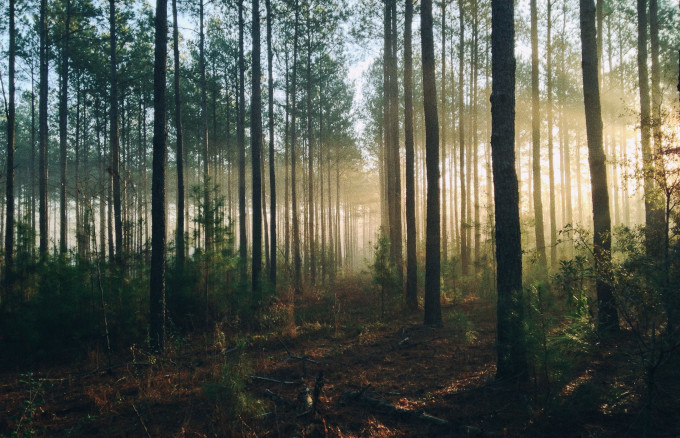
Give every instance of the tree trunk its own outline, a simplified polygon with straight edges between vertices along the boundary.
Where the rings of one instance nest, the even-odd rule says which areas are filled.
[[[422,0],[421,5],[421,34],[423,77],[423,95],[425,120],[427,181],[427,211],[426,250],[425,301],[424,324],[438,326],[442,324],[440,295],[440,240],[439,145],[439,134],[436,91],[432,7],[432,0]]]
[[[448,260],[447,214],[446,189],[446,155],[447,149],[446,138],[447,130],[446,132],[447,123],[441,123],[440,158],[442,170],[441,175],[441,243],[442,258],[445,264]],[[447,2],[442,1],[440,5],[442,14],[441,21],[442,68],[441,73],[441,108],[442,114],[447,114],[446,101],[446,10]]]
[[[71,9],[71,4],[70,0],[66,0],[66,8],[65,29],[63,37],[63,44],[61,56],[61,85],[59,107],[59,132],[60,154],[60,242],[59,246],[61,255],[67,253],[67,209],[66,186],[67,148],[67,115],[69,64],[69,50]]]
[[[251,128],[250,134],[251,142],[252,203],[252,301],[257,304],[261,299],[262,238],[262,186],[261,163],[262,129],[261,92],[260,33],[260,21],[259,0],[252,0],[252,41],[251,112],[250,116]]]
[[[48,57],[47,0],[41,0],[40,7],[40,67],[39,80],[40,84],[39,95],[39,232],[40,236],[39,243],[41,260],[45,261],[48,254],[48,198],[47,200],[48,157]]]
[[[116,17],[115,0],[109,0],[110,50],[110,84],[111,88],[110,97],[110,117],[111,171],[113,179],[113,200],[115,231],[115,258],[118,263],[122,263],[123,237],[121,207],[120,161],[120,149],[118,123],[118,94],[116,50],[117,45],[116,40]]]
[[[618,315],[611,287],[608,282],[608,272],[611,261],[611,226],[604,151],[602,145],[602,126],[598,74],[597,50],[595,34],[595,7],[592,0],[580,0],[580,14],[582,53],[583,87],[587,136],[592,193],[595,269],[597,274],[596,285],[598,305],[598,330],[603,333],[618,330]]]
[[[314,286],[316,279],[316,247],[314,217],[315,212],[314,201],[314,188],[313,184],[314,180],[313,157],[314,148],[313,143],[312,120],[311,110],[312,112],[311,54],[312,48],[310,18],[310,12],[307,12],[306,24],[307,30],[307,48],[306,83],[306,104],[307,138],[308,153],[307,162],[308,166],[307,179],[307,223],[308,249],[307,259],[309,260],[310,274],[310,283]]]
[[[247,242],[246,217],[245,158],[245,83],[244,44],[244,29],[243,6],[243,0],[238,0],[239,28],[239,45],[238,64],[239,66],[238,109],[237,139],[239,152],[238,161],[238,186],[239,208],[239,237],[240,279],[241,283],[245,285],[247,278]]]
[[[514,143],[515,135],[515,72],[516,66],[514,52],[514,3],[504,0],[492,0],[492,92],[491,97],[492,133],[491,138],[495,204],[495,219],[498,299],[497,308],[497,379],[510,379],[525,380],[528,376],[528,372],[523,329],[522,276],[522,259],[519,218],[519,197],[515,163]]]
[[[407,305],[413,310],[417,309],[417,269],[416,242],[417,236],[415,210],[415,165],[414,150],[413,117],[412,42],[413,0],[405,0],[404,56],[404,116],[405,146],[406,217],[407,251],[406,296]]]
[[[276,289],[277,275],[277,251],[276,204],[276,192],[275,169],[274,160],[275,156],[274,149],[274,114],[273,95],[274,91],[273,80],[273,60],[272,37],[272,12],[270,0],[265,0],[267,13],[267,48],[268,70],[268,101],[269,147],[269,167],[270,189],[270,253],[269,280],[272,286]]]
[[[164,352],[165,336],[165,263],[166,241],[166,211],[165,194],[167,126],[166,119],[167,104],[166,93],[167,47],[167,0],[156,0],[155,35],[154,90],[154,121],[153,154],[152,199],[152,241],[150,279],[150,342],[152,350],[160,353]]]
[[[9,0],[9,34],[8,73],[9,101],[6,114],[7,120],[7,155],[6,160],[7,170],[6,193],[6,206],[5,257],[5,275],[6,285],[9,286],[9,276],[13,267],[14,251],[15,214],[14,191],[14,164],[16,111],[15,104],[15,70],[16,48],[15,5],[15,0]],[[5,298],[8,289],[4,288],[3,294],[0,299]]]
[[[172,0],[173,30],[174,79],[173,77],[175,112],[176,146],[177,193],[177,214],[176,237],[176,269],[180,274],[183,270],[185,258],[185,241],[184,237],[185,233],[184,225],[185,219],[185,192],[184,181],[183,138],[181,107],[180,74],[179,42],[177,12],[177,0]]]
[[[464,16],[464,5],[463,0],[459,0],[459,24],[460,28],[459,39],[459,126],[459,141],[460,155],[459,159],[460,197],[460,242],[461,264],[461,271],[462,275],[467,275],[469,262],[468,255],[467,230],[468,225],[466,205],[467,201],[465,177],[465,136],[464,113],[464,72],[465,68],[464,59],[464,31],[465,27]]]
[[[638,23],[637,60],[639,79],[641,118],[641,144],[643,163],[643,177],[646,235],[646,248],[650,255],[657,253],[656,249],[662,244],[661,236],[663,212],[659,209],[653,174],[654,170],[653,155],[651,148],[651,128],[653,123],[650,106],[650,96],[648,66],[647,37],[647,26],[648,22],[647,9],[647,0],[637,0]]]
[[[554,273],[557,267],[557,233],[555,197],[556,199],[555,184],[553,146],[553,100],[552,96],[553,92],[552,63],[552,4],[553,0],[547,0],[547,43],[546,57],[547,63],[546,67],[547,71],[547,99],[548,145],[549,176],[550,210],[551,253],[550,257],[551,263],[551,269]]]
[[[291,187],[292,209],[292,229],[294,268],[293,281],[292,281],[294,292],[297,296],[302,293],[301,284],[301,266],[300,243],[297,197],[296,165],[297,159],[296,151],[297,135],[297,125],[296,121],[297,113],[297,100],[296,96],[297,76],[298,35],[299,17],[299,1],[295,0],[295,15],[293,53],[293,68],[291,98],[292,100],[291,123]]]
[[[531,0],[530,4],[531,14],[531,43],[532,51],[531,74],[532,102],[532,134],[533,168],[532,172],[533,180],[533,202],[535,218],[535,237],[539,268],[544,273],[547,267],[545,245],[542,199],[540,162],[541,161],[540,150],[540,126],[541,122],[539,112],[539,77],[538,54],[537,6],[537,0]]]
[[[201,127],[200,134],[203,163],[203,186],[204,192],[203,194],[204,228],[205,250],[207,254],[211,250],[213,229],[212,219],[213,209],[210,203],[209,150],[208,116],[207,111],[207,94],[205,58],[204,5],[204,0],[199,0],[199,63],[201,94]]]

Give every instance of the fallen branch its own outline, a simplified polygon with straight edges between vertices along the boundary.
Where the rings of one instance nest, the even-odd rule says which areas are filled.
[[[287,406],[291,406],[295,404],[294,403],[274,393],[268,389],[263,390],[266,396],[276,403],[283,404]]]
[[[289,381],[284,381],[266,377],[256,376],[251,376],[252,381],[253,380],[258,380],[267,382],[280,384],[287,385],[297,385],[301,382]]]
[[[470,426],[459,425],[452,423],[447,420],[427,414],[422,411],[410,410],[396,406],[386,401],[376,399],[365,394],[365,389],[359,392],[347,391],[343,394],[342,400],[346,403],[351,401],[358,402],[373,408],[377,411],[385,414],[394,416],[405,421],[422,421],[434,426],[442,428],[448,428],[454,431],[463,433],[468,436],[485,438],[498,437],[498,435],[487,432],[479,428]]]

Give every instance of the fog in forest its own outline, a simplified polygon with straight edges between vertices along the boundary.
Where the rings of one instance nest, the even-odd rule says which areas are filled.
[[[245,0],[197,1],[0,0],[0,72],[3,100],[0,121],[0,284],[0,406],[9,418],[0,422],[0,436],[50,436],[64,432],[101,437],[114,414],[110,403],[87,394],[97,388],[107,401],[117,392],[124,409],[121,435],[280,436],[456,436],[463,433],[527,435],[670,436],[679,432],[680,380],[671,372],[678,365],[680,160],[680,9],[668,0],[519,0]],[[494,392],[519,387],[507,414]],[[67,379],[71,398],[55,398],[45,382],[59,386]],[[385,415],[367,418],[352,410],[355,403]],[[427,374],[419,385],[395,370],[408,368],[413,377]],[[198,397],[198,419],[190,420],[192,397]],[[470,403],[477,410],[459,417],[455,411]],[[160,408],[161,401],[173,397],[178,406]],[[71,410],[69,400],[93,400]],[[43,404],[53,420],[35,414]]]

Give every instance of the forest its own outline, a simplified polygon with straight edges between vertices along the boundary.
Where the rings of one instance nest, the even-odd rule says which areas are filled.
[[[680,35],[680,3],[663,0],[154,0],[0,0],[0,186],[0,437],[502,437],[680,437]]]

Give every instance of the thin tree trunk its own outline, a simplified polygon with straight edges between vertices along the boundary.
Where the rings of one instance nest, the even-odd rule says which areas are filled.
[[[267,48],[268,70],[268,97],[269,141],[269,167],[270,189],[270,253],[269,280],[272,286],[276,289],[277,277],[277,252],[276,190],[275,169],[274,156],[274,113],[273,96],[274,92],[273,79],[273,60],[272,37],[272,12],[270,0],[265,0],[267,13]]]
[[[183,269],[185,261],[185,229],[184,225],[185,219],[185,200],[183,146],[183,137],[181,107],[180,72],[179,44],[177,12],[177,0],[172,0],[173,30],[174,79],[173,77],[175,112],[176,149],[177,195],[177,214],[176,237],[176,269],[180,274]]]
[[[465,177],[465,150],[464,97],[464,33],[465,26],[464,17],[464,5],[463,0],[459,0],[459,24],[460,28],[459,39],[459,120],[459,143],[460,153],[459,164],[460,168],[459,172],[460,182],[460,240],[461,262],[461,271],[462,275],[467,275],[469,262],[468,257],[467,228],[468,226],[466,205],[467,201]]]
[[[291,99],[292,99],[291,124],[291,187],[292,209],[292,226],[294,269],[293,280],[292,282],[295,295],[299,295],[302,293],[301,284],[301,266],[300,243],[297,197],[296,163],[297,161],[296,151],[297,135],[297,124],[296,120],[297,114],[297,100],[296,96],[297,72],[298,39],[299,11],[299,1],[295,0],[295,15],[293,53],[293,69]]]
[[[551,270],[554,272],[557,267],[557,234],[555,197],[556,199],[555,184],[553,146],[553,100],[552,96],[553,92],[552,63],[552,4],[553,0],[547,0],[547,44],[546,57],[547,63],[546,67],[547,71],[547,110],[548,132],[548,150],[549,172],[550,216],[551,250],[550,261],[551,259]]]
[[[200,133],[202,157],[203,161],[203,186],[204,191],[203,195],[204,226],[205,252],[207,253],[211,250],[213,229],[212,224],[213,208],[210,203],[209,148],[208,116],[207,111],[207,92],[205,58],[205,51],[204,47],[205,43],[204,22],[204,0],[199,0],[199,64],[201,91],[201,129]]]
[[[541,174],[540,163],[541,159],[540,152],[540,131],[539,84],[538,47],[537,12],[537,0],[531,0],[531,41],[532,53],[531,72],[532,94],[532,144],[533,158],[532,162],[533,190],[533,202],[535,218],[535,232],[536,246],[539,268],[543,273],[547,268],[547,264],[545,248],[541,180]]]
[[[6,286],[9,286],[9,274],[13,268],[14,250],[15,207],[14,196],[14,166],[16,110],[15,105],[15,70],[16,48],[15,5],[15,0],[9,0],[9,44],[8,63],[9,71],[8,73],[9,101],[6,114],[7,120],[7,151],[6,164],[7,168],[6,193],[6,204],[5,259],[5,274]],[[0,298],[6,298],[7,288],[3,288],[3,296]]]
[[[445,264],[448,260],[447,214],[446,189],[446,155],[447,149],[446,138],[447,130],[446,132],[447,123],[441,123],[440,158],[442,171],[441,176],[441,244],[442,257]],[[447,2],[442,1],[440,5],[441,9],[441,28],[442,61],[441,74],[441,108],[442,114],[446,114],[447,110],[446,105],[446,10]]]
[[[61,70],[60,75],[61,83],[59,107],[59,132],[60,154],[60,241],[60,253],[64,255],[67,251],[67,209],[66,188],[67,144],[67,112],[68,90],[69,64],[69,51],[71,8],[70,0],[66,0],[66,6],[65,29],[63,37],[63,44],[61,56]]]
[[[39,26],[40,40],[40,76],[39,80],[40,84],[39,95],[39,199],[39,232],[40,236],[39,243],[41,260],[45,261],[48,254],[48,200],[47,198],[48,158],[48,57],[47,0],[41,0],[40,5],[40,22]]]
[[[427,216],[426,249],[425,301],[424,324],[438,326],[442,324],[440,294],[440,202],[439,183],[439,134],[436,91],[432,7],[432,0],[422,0],[421,5],[421,34],[423,77],[423,95],[425,118],[426,139],[427,191]]]
[[[117,71],[117,50],[116,17],[115,0],[109,0],[110,49],[110,84],[111,88],[110,97],[110,135],[111,171],[113,179],[113,200],[115,231],[115,258],[118,263],[122,263],[123,237],[121,203],[120,162],[120,150],[118,120],[118,94]]]
[[[405,0],[404,56],[404,119],[405,141],[405,159],[406,207],[407,262],[406,285],[406,301],[409,308],[413,310],[417,309],[417,268],[416,245],[417,238],[415,208],[415,163],[414,150],[413,117],[412,42],[413,0]]]
[[[238,63],[239,67],[238,108],[237,140],[239,153],[238,158],[238,187],[239,209],[239,235],[240,279],[241,283],[245,284],[247,280],[247,240],[246,217],[245,160],[245,76],[244,51],[244,29],[243,6],[243,0],[238,0],[239,28],[239,46]]]

